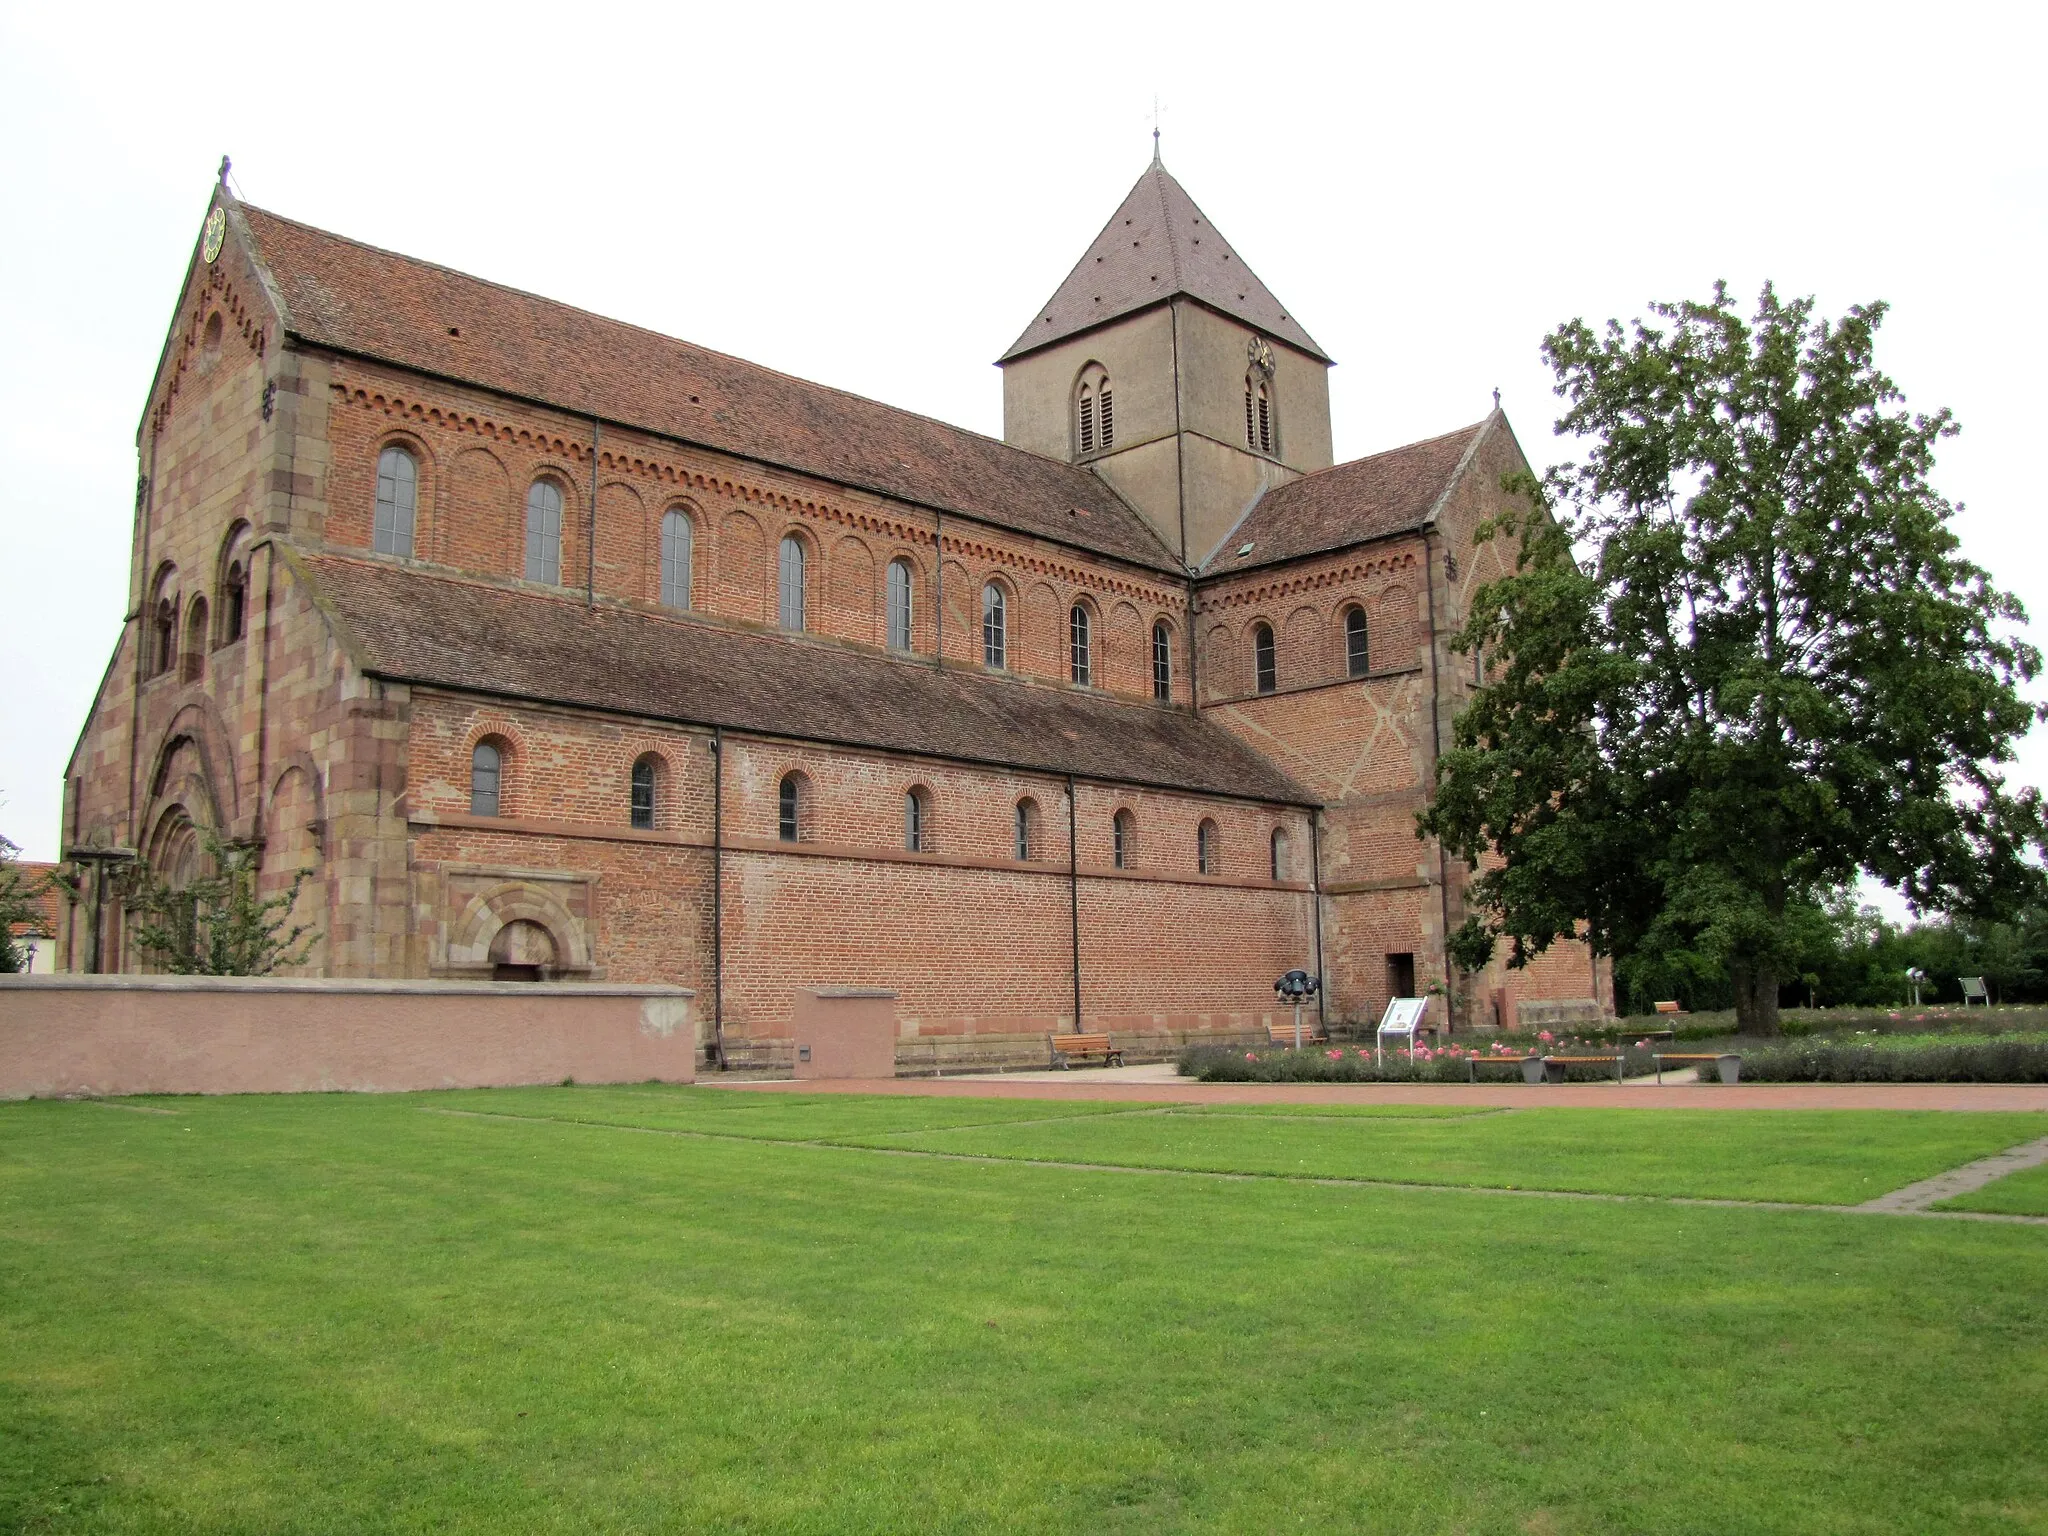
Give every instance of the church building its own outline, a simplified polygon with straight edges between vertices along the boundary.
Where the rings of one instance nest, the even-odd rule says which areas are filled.
[[[1333,463],[1327,355],[1155,158],[1076,266],[1004,354],[1001,441],[295,222],[214,191],[141,421],[129,613],[66,773],[65,849],[135,851],[175,879],[205,858],[203,835],[258,847],[268,890],[310,868],[297,911],[319,934],[305,970],[328,976],[657,981],[694,987],[708,1058],[785,1041],[798,988],[879,986],[897,992],[905,1061],[967,1059],[1077,1028],[1166,1042],[1256,1029],[1278,1014],[1273,979],[1295,967],[1322,975],[1327,1023],[1371,1026],[1390,996],[1429,994],[1440,1024],[1512,1023],[1526,1003],[1608,1004],[1606,975],[1582,947],[1561,945],[1524,971],[1450,972],[1444,936],[1462,920],[1463,866],[1414,830],[1453,720],[1481,674],[1448,644],[1499,554],[1471,537],[1525,461],[1502,413],[1349,463]],[[144,969],[118,889],[84,881],[61,926],[62,966]]]

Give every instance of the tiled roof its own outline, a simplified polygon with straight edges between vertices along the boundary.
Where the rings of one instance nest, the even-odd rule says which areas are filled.
[[[1175,178],[1155,159],[1054,295],[1003,357],[1004,362],[1115,318],[1183,293],[1327,363],[1329,359],[1202,213]]]
[[[18,861],[14,867],[32,884],[40,882],[42,887],[37,903],[40,916],[34,921],[10,925],[14,937],[38,936],[54,938],[58,933],[62,917],[62,896],[60,890],[49,878],[58,868],[57,864],[25,861]]]
[[[337,555],[296,555],[321,604],[340,621],[364,671],[388,678],[740,730],[1269,801],[1309,804],[1305,791],[1225,729],[1192,713],[870,655],[834,646],[457,579]]]
[[[309,342],[482,386],[1029,534],[1040,535],[1157,570],[1180,568],[1146,523],[1099,478],[1082,469],[974,433],[604,317],[321,231],[248,205],[236,204],[295,336]]]
[[[1422,527],[1474,445],[1496,418],[1491,417],[1464,429],[1308,474],[1268,491],[1222,543],[1202,569],[1207,577],[1314,554]]]

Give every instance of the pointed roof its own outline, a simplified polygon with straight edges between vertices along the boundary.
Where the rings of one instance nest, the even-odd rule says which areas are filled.
[[[1178,295],[1187,295],[1327,364],[1331,360],[1230,246],[1156,156],[1068,277],[999,362],[1005,362]]]

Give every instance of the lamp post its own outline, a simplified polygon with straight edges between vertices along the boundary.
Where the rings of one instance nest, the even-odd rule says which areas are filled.
[[[1298,969],[1287,972],[1274,983],[1276,993],[1282,1001],[1292,1003],[1294,1018],[1294,1049],[1299,1050],[1302,1045],[1302,1007],[1304,1002],[1318,994],[1320,986],[1319,977]]]

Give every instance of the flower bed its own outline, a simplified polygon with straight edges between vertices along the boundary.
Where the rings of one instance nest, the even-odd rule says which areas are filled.
[[[1523,1051],[1496,1040],[1483,1048],[1454,1042],[1439,1046],[1417,1045],[1411,1058],[1405,1047],[1387,1047],[1383,1062],[1376,1062],[1372,1046],[1318,1045],[1296,1050],[1283,1046],[1247,1049],[1198,1045],[1184,1050],[1178,1059],[1180,1075],[1208,1082],[1465,1083],[1470,1059],[1511,1061],[1525,1054],[1613,1054],[1616,1047],[1576,1038],[1559,1039],[1546,1030]],[[1624,1076],[1647,1073],[1653,1068],[1648,1045],[1634,1040],[1621,1049]],[[1599,1065],[1566,1068],[1566,1081],[1613,1081],[1612,1067]],[[1496,1066],[1478,1075],[1481,1082],[1522,1082],[1522,1077],[1508,1066]]]
[[[1951,1082],[2048,1083],[2048,1040],[2033,1035],[1971,1039],[1939,1038],[1916,1040],[1839,1039],[1802,1042],[1743,1051],[1742,1082]]]

